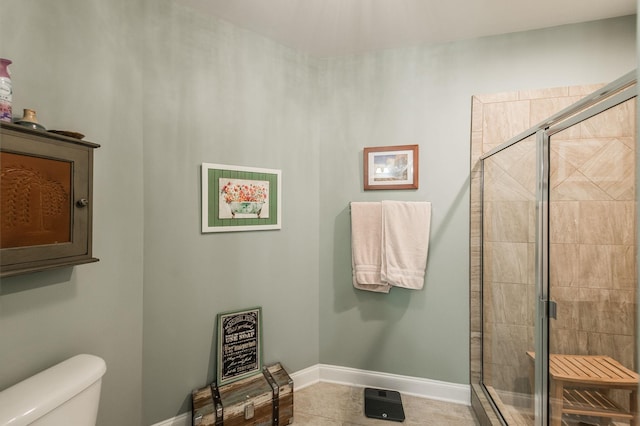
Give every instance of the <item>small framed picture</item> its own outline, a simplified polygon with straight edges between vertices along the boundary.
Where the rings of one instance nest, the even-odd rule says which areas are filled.
[[[419,145],[403,145],[397,146],[374,147],[364,148],[364,190],[418,189],[418,176],[419,164],[418,160]]]
[[[217,345],[218,349],[217,356],[217,385],[220,386],[262,372],[262,346],[261,333],[262,329],[261,306],[245,310],[222,313],[217,315]]]
[[[202,163],[202,232],[221,232],[281,229],[281,170]]]

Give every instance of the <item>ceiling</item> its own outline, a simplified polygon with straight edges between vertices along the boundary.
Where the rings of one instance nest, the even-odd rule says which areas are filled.
[[[284,45],[318,56],[336,56],[385,49],[446,42],[602,19],[635,14],[637,9],[636,0],[414,0],[174,0],[199,11],[215,16],[275,40]]]

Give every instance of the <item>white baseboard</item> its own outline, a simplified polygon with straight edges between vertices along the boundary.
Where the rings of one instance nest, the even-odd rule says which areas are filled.
[[[405,394],[436,400],[445,401],[470,406],[470,386],[466,385],[421,378],[379,372],[375,372],[344,367],[320,364],[318,367],[320,371],[319,376],[319,382],[329,382],[361,387],[370,387],[395,390]]]
[[[355,369],[351,368],[321,364],[318,364],[290,374],[296,391],[320,382],[326,382],[361,387],[372,387],[399,391],[401,393],[430,399],[450,402],[470,406],[470,386],[428,379]],[[151,426],[191,426],[191,412],[187,412],[173,418],[157,423]]]
[[[192,426],[192,414],[190,410],[189,412],[181,414],[178,416],[156,423],[151,426]]]
[[[320,363],[298,371],[290,374],[291,377],[294,382],[294,390],[299,390],[320,382]]]

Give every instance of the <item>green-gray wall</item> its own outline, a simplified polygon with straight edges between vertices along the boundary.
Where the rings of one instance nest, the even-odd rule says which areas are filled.
[[[214,321],[218,312],[262,306],[264,353],[265,362],[281,361],[291,372],[319,362],[318,285],[319,176],[318,147],[311,139],[311,75],[307,57],[233,26],[163,2],[147,2],[146,27],[144,110],[144,180],[145,184],[144,281],[143,409],[146,422],[158,421],[191,408],[190,389],[214,381],[215,349]],[[200,227],[200,166],[202,162],[282,169],[282,230],[201,234]]]
[[[323,363],[468,384],[469,262],[469,195],[471,96],[475,94],[608,82],[635,68],[635,16],[425,47],[392,50],[378,53],[323,61],[320,74],[321,92],[319,113],[314,117],[321,152],[320,231],[320,359]],[[387,295],[357,291],[351,287],[348,202],[383,199],[432,201],[431,235],[425,288],[421,291],[394,289]],[[420,144],[420,188],[416,191],[362,191],[362,150],[364,146]]]
[[[86,134],[86,139],[102,145],[95,153],[94,178],[94,215],[93,254],[101,260],[94,264],[3,279],[0,288],[0,390],[45,368],[79,353],[93,353],[105,359],[108,368],[103,383],[99,421],[101,425],[141,425],[143,270],[143,129],[141,124],[143,109],[143,72],[138,50],[143,28],[139,26],[142,15],[141,3],[124,0],[79,0],[75,1],[22,1],[4,2],[0,14],[0,57],[10,58],[14,96],[14,115],[21,116],[23,108],[35,108],[40,122],[50,129],[74,130]]]
[[[262,37],[163,0],[134,2],[126,0],[14,1],[0,16],[0,56],[13,59],[14,112],[32,106],[47,127],[80,131],[103,146],[96,151],[94,249],[100,263],[3,280],[0,289],[0,390],[79,351],[101,355],[107,363],[98,425],[149,425],[188,410],[190,390],[213,379],[215,316],[218,312],[259,305],[263,308],[265,361],[282,361],[292,372],[320,363],[462,383],[468,383],[468,200],[470,99],[472,94],[612,81],[636,66],[635,16],[455,43],[330,59],[314,59]],[[348,202],[380,199],[429,200],[434,204],[426,285],[423,291],[393,289],[388,296],[356,291],[351,287]],[[281,169],[283,184],[283,230],[275,231],[200,234],[200,163],[209,162]],[[420,144],[420,190],[362,192],[362,148],[371,145]]]

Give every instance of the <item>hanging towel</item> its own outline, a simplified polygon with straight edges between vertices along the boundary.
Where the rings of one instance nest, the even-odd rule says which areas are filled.
[[[421,289],[424,284],[424,278],[427,258],[431,215],[431,202],[414,202],[382,201],[381,217],[382,221],[381,260],[381,281],[393,286],[415,289]]]
[[[380,275],[381,261],[381,242],[382,232],[381,221],[382,207],[379,202],[351,202],[351,232],[353,284],[355,288],[377,292],[388,293],[391,288],[389,284],[382,282]]]

